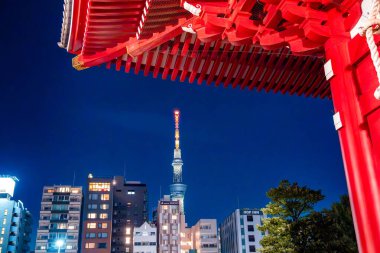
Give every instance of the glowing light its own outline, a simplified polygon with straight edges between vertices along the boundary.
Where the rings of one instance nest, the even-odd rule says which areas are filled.
[[[130,244],[131,238],[130,237],[126,237],[126,244]]]
[[[129,235],[131,234],[131,228],[127,227],[126,230],[126,234]]]
[[[59,248],[60,248],[64,245],[64,241],[62,240],[57,240],[55,243],[55,245]]]

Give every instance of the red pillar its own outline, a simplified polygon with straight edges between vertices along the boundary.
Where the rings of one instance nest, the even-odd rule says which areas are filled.
[[[342,126],[337,129],[340,141],[353,214],[359,251],[363,253],[380,253],[380,108],[380,102],[374,98],[373,93],[378,84],[376,73],[369,55],[369,50],[364,38],[357,37],[352,40],[346,33],[337,31],[337,35],[331,37],[325,45],[326,60],[331,60],[333,75],[330,81],[335,113],[339,112]]]

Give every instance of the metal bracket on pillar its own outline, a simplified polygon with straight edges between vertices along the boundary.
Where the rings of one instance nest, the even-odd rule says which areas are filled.
[[[331,79],[334,75],[333,68],[332,69],[332,64],[331,60],[329,60],[324,64],[324,68],[325,76],[327,81]]]
[[[358,34],[359,34],[360,29],[363,25],[363,23],[369,18],[372,8],[374,0],[363,0],[362,4],[361,5],[362,15],[355,26],[354,27],[350,32],[351,39],[352,38],[353,38]]]
[[[341,112],[338,112],[334,114],[333,117],[334,125],[336,130],[338,130],[343,127],[341,120],[340,113]]]

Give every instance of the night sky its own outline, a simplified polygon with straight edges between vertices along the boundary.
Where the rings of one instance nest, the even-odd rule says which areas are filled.
[[[101,176],[123,175],[125,170],[127,180],[139,180],[148,184],[150,210],[157,204],[161,188],[163,194],[168,192],[172,177],[172,162],[174,143],[173,108],[181,109],[181,146],[184,165],[184,181],[188,186],[186,198],[187,221],[191,226],[200,218],[216,218],[220,221],[238,207],[263,207],[268,201],[264,192],[277,185],[281,179],[288,179],[321,191],[327,196],[317,208],[327,207],[347,191],[338,138],[332,122],[333,109],[331,101],[270,93],[217,88],[211,86],[174,82],[115,71],[97,67],[79,72],[71,68],[71,55],[56,45],[60,36],[63,0],[25,1],[1,0],[0,5],[0,44],[1,48],[0,87],[0,174],[16,175],[20,180],[16,187],[15,199],[21,199],[34,215],[36,227],[38,218],[43,185],[72,184],[74,171],[76,175],[75,184],[84,186],[88,173]]]

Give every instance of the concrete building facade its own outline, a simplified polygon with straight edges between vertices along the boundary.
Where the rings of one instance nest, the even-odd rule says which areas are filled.
[[[76,253],[80,251],[81,216],[82,214],[82,204],[83,198],[82,187],[78,186],[45,186],[43,190],[40,213],[35,250],[36,253],[57,252]],[[62,242],[62,246],[58,244]]]
[[[146,185],[138,181],[125,181],[124,177],[119,176],[112,178],[95,178],[90,174],[88,178],[88,191],[85,197],[83,234],[82,239],[82,253],[107,253],[111,252],[122,253],[126,253],[133,252],[133,227],[140,226],[148,219],[147,194],[147,189]]]
[[[192,249],[199,253],[218,253],[218,246],[217,227],[217,223],[216,219],[200,219],[195,225],[191,227],[192,241]]]
[[[181,225],[180,208],[180,202],[177,200],[174,201],[169,198],[171,196],[165,195],[163,199],[159,201],[157,211],[158,239],[158,245],[159,253],[181,253],[181,230],[180,223]]]
[[[15,186],[18,179],[10,176],[0,176],[0,253],[25,253],[30,252],[30,246],[32,227],[32,214],[24,207],[23,202],[12,200]]]
[[[156,226],[147,222],[144,222],[140,227],[136,227],[134,228],[133,237],[133,253],[156,253],[157,251],[157,230]]]
[[[262,219],[266,217],[260,210],[256,209],[237,209],[223,221],[220,227],[220,231],[221,253],[244,253],[259,252],[260,245],[260,241],[264,235],[261,231],[258,230],[258,226],[262,225]]]

